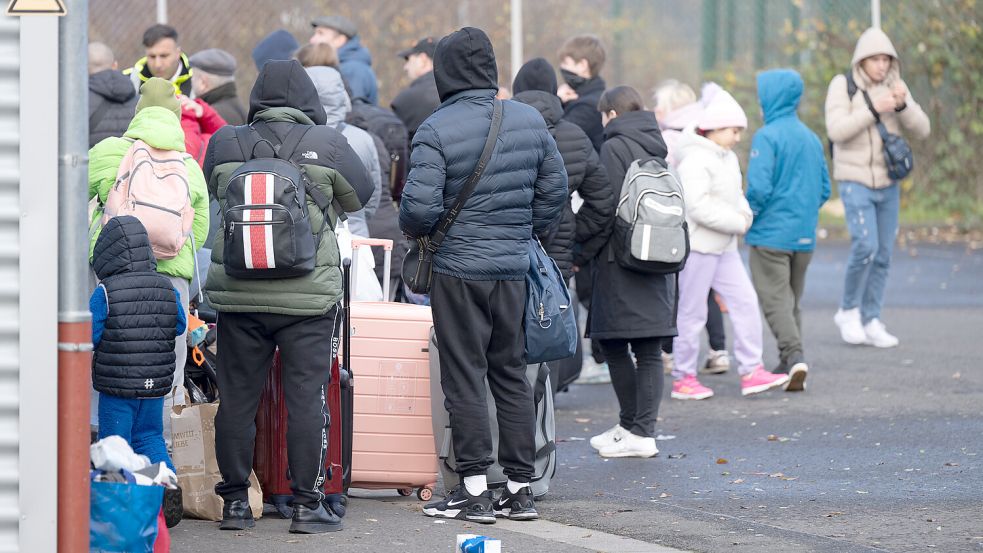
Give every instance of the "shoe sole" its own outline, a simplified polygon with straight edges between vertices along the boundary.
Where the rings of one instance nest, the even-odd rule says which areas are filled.
[[[255,527],[255,519],[243,519],[245,520],[226,521],[222,521],[219,527],[222,530],[234,531],[250,529]]]
[[[806,387],[806,380],[808,372],[808,369],[805,363],[797,363],[791,368],[788,381],[785,385],[785,391],[792,392],[797,392],[804,391]]]
[[[289,533],[298,534],[320,534],[340,531],[343,530],[343,523],[307,522],[293,522],[289,529]]]
[[[705,374],[723,374],[728,372],[730,368],[728,364],[728,366],[710,367],[703,367],[700,369],[700,373]]]
[[[707,399],[713,396],[714,394],[711,390],[711,392],[700,394],[684,394],[676,392],[671,392],[671,398],[681,400],[700,400]]]
[[[650,454],[647,452],[634,452],[630,451],[610,453],[606,454],[600,451],[600,456],[606,458],[626,458],[630,457],[645,458],[650,458],[655,457],[658,453],[657,449],[656,451]]]
[[[875,343],[868,340],[862,344],[882,349],[888,349],[896,347],[899,345],[899,342],[894,342],[889,344],[885,344],[881,343],[882,344]]]
[[[764,384],[746,388],[742,388],[742,395],[746,396],[759,394],[774,388],[784,386],[788,381],[790,377],[786,376],[782,379],[780,379],[768,384]]]
[[[423,515],[436,518],[443,518],[459,520],[465,520],[471,522],[475,522],[483,524],[493,524],[497,521],[494,513],[481,517],[470,515],[465,515],[463,511],[454,509],[443,511],[436,509],[423,508]]]

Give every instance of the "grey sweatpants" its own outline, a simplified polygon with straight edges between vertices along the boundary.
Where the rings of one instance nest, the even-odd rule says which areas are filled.
[[[784,364],[794,356],[799,356],[803,354],[800,302],[804,290],[806,271],[814,253],[779,250],[761,247],[751,247],[749,257],[750,271],[761,309],[768,324],[777,341],[781,362]]]

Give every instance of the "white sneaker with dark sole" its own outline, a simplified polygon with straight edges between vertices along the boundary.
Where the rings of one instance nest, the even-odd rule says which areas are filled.
[[[614,427],[598,435],[591,438],[589,443],[592,448],[599,450],[605,447],[613,444],[622,439],[629,432],[619,424]]]

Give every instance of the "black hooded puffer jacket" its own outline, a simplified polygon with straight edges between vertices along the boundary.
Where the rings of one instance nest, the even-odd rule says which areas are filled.
[[[111,218],[103,229],[94,248],[92,266],[100,282],[99,288],[105,292],[109,307],[100,341],[94,352],[92,368],[93,387],[99,392],[126,398],[149,398],[162,397],[170,391],[175,370],[175,343],[178,320],[177,294],[169,279],[156,272],[156,261],[152,253],[147,232],[138,219],[129,216]]]
[[[546,250],[557,262],[566,279],[573,275],[573,265],[583,267],[598,254],[610,234],[616,200],[612,189],[608,184],[606,172],[590,140],[580,127],[563,119],[563,108],[556,94],[557,82],[553,68],[544,58],[536,58],[526,63],[519,71],[513,85],[514,99],[533,106],[539,110],[556,142],[567,172],[569,193],[578,192],[584,203],[575,215],[569,200],[557,224],[540,236]]]
[[[568,198],[566,176],[561,157],[541,115],[532,107],[516,102],[504,101],[501,129],[496,146],[482,178],[435,255],[434,272],[469,280],[523,280],[529,268],[528,243],[534,232],[547,230],[559,215]],[[419,128],[413,140],[410,172],[400,206],[400,228],[409,236],[418,237],[430,234],[446,210],[450,208],[478,161],[489,131],[497,88],[497,71],[492,45],[480,29],[465,28],[442,39],[435,52],[435,77],[442,104]]]

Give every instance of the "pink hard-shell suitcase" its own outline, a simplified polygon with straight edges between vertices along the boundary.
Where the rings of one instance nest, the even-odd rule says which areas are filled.
[[[354,386],[354,427],[351,487],[375,489],[397,489],[402,496],[410,495],[416,487],[418,497],[425,501],[431,499],[437,476],[437,462],[431,419],[429,368],[429,340],[433,321],[430,307],[392,302],[351,302],[351,367]],[[352,239],[353,258],[362,246],[384,247],[384,299],[389,297],[392,240]],[[352,280],[356,280],[358,263],[354,262]]]

